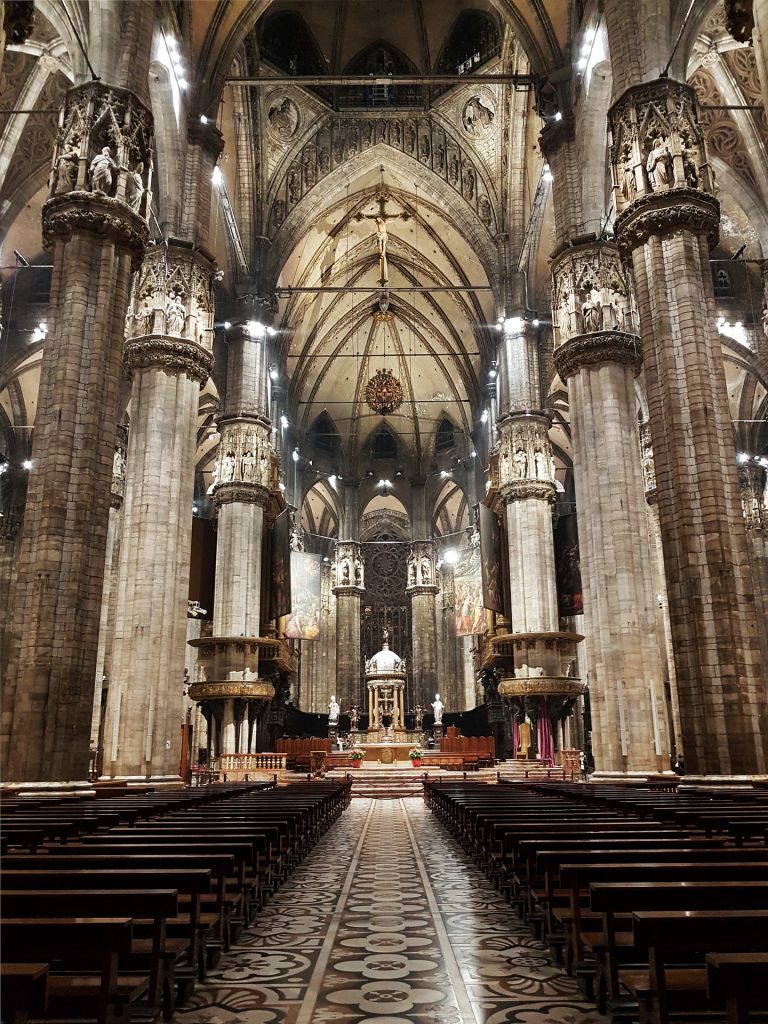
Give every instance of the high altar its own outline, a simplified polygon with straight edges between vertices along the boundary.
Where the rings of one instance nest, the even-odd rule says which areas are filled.
[[[366,662],[365,672],[368,695],[368,716],[369,725],[366,736],[366,743],[409,743],[412,735],[405,730],[405,706],[406,662],[388,647],[388,632],[385,628],[382,648]]]

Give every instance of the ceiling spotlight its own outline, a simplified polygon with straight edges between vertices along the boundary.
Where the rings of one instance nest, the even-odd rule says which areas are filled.
[[[750,457],[747,453],[742,452],[737,454],[736,459],[738,464],[743,464],[749,461]]]
[[[33,464],[31,460],[24,460],[22,463],[22,468],[27,471],[31,471]]]
[[[488,377],[492,380],[496,378],[497,376],[497,369],[493,366],[492,366],[488,373]]]
[[[279,377],[279,373],[276,365],[272,364],[270,368],[269,374],[272,381],[276,381]]]
[[[290,425],[288,417],[285,415],[281,415],[280,420],[280,424],[283,429],[286,429]]]
[[[488,420],[488,412],[487,410],[483,410],[480,419],[482,423],[486,423]]]
[[[554,115],[554,120],[555,122],[559,122],[562,120],[563,116],[561,112],[557,111]]]
[[[298,462],[300,457],[299,450],[297,446],[293,451],[292,456],[294,462]]]
[[[271,326],[267,326],[266,328],[266,332],[269,337],[274,337],[277,333],[276,329]]]
[[[204,125],[206,125],[210,122],[207,116],[201,113],[200,118],[200,123]]]
[[[551,183],[554,179],[549,164],[545,163],[543,166],[542,177],[543,182]]]
[[[263,339],[267,330],[264,325],[257,321],[248,321],[247,326],[248,331],[251,337],[257,340]]]
[[[223,174],[220,166],[216,165],[213,169],[211,179],[214,186],[220,186],[223,182]]]
[[[447,548],[443,554],[443,560],[449,565],[454,565],[458,563],[460,559],[460,552],[455,548]]]
[[[510,334],[517,334],[522,330],[524,321],[522,317],[516,316],[515,317],[505,318],[503,326],[505,333]]]

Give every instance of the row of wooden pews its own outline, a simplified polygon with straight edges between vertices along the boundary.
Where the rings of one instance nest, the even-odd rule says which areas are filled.
[[[755,1010],[768,1011],[768,987],[760,983],[760,971],[768,967],[768,853],[765,831],[748,833],[740,823],[768,821],[768,795],[765,791],[703,792],[659,792],[618,786],[554,784],[479,785],[467,781],[425,785],[426,803],[506,896],[569,972],[577,976],[586,995],[615,1021],[660,1024],[707,1015],[743,1024]]]
[[[170,1017],[226,949],[350,802],[351,788],[347,781],[298,783],[279,790],[266,783],[207,787],[203,790],[132,793],[103,800],[70,800],[36,805],[11,801],[6,821],[24,821],[24,827],[3,832],[8,844],[1,883],[2,1024],[20,1024],[27,1019],[96,1021],[105,1024]],[[68,820],[78,825],[63,837],[58,823]]]

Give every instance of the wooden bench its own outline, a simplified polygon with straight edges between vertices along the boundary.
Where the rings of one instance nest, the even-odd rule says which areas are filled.
[[[713,1007],[725,1004],[728,1024],[748,1024],[751,1011],[768,1012],[768,986],[765,981],[768,974],[768,952],[756,953],[709,953],[706,957],[708,1000]]]
[[[31,1016],[43,1016],[47,1008],[47,986],[48,964],[30,963],[1,963],[0,968],[0,1005],[4,1024],[25,1024]]]
[[[116,1024],[124,1018],[128,1007],[141,999],[148,991],[149,977],[140,975],[121,975],[118,970],[120,959],[130,954],[132,938],[132,920],[128,918],[44,918],[33,920],[5,918],[0,919],[0,929],[5,960],[28,964],[33,958],[45,960],[49,966],[47,987],[48,1005],[45,1015],[46,1020],[76,1017],[94,1019],[100,1024]]]
[[[668,1024],[672,1012],[692,1014],[707,1011],[707,987],[706,954],[725,952],[750,952],[764,945],[768,934],[768,910],[712,911],[643,911],[632,913],[633,944],[648,951],[648,970],[620,970],[619,979],[638,1002],[641,1023]],[[670,961],[679,964],[682,952],[690,958],[691,966],[671,968]]]

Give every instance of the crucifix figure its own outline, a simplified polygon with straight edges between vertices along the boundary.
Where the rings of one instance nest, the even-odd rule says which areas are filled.
[[[388,238],[387,225],[389,221],[397,219],[409,220],[409,214],[405,212],[398,214],[387,214],[386,209],[386,203],[390,197],[388,193],[382,190],[377,193],[376,198],[379,208],[377,213],[368,215],[358,214],[356,219],[360,220],[365,219],[373,220],[375,225],[379,253],[380,275],[380,284],[383,286],[388,283],[387,244]]]

